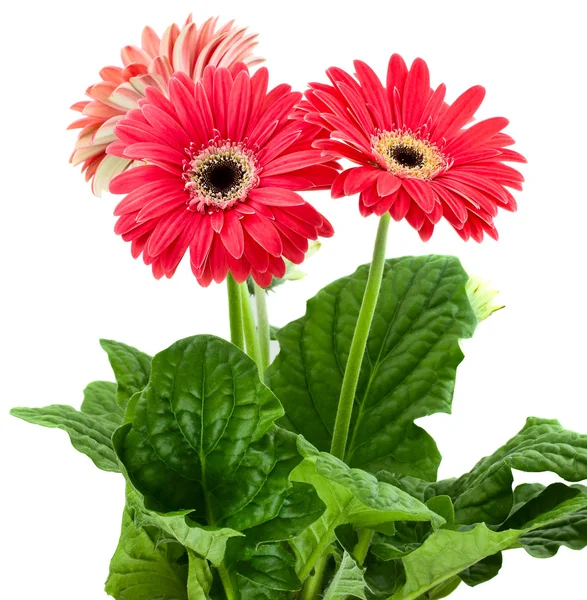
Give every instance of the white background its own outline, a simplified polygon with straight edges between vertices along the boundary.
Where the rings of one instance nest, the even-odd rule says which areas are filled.
[[[497,219],[500,242],[464,243],[448,225],[438,227],[431,241],[424,245],[406,222],[392,225],[387,255],[442,253],[458,255],[468,270],[495,282],[507,307],[480,326],[474,339],[463,344],[467,357],[459,369],[453,416],[437,415],[422,423],[438,441],[444,456],[441,477],[459,475],[522,428],[526,415],[559,418],[565,427],[587,433],[585,282],[585,225],[587,218],[585,183],[585,18],[579,1],[542,2],[418,0],[355,2],[304,0],[289,2],[168,2],[101,0],[97,2],[5,2],[1,11],[1,119],[2,243],[0,447],[2,466],[2,597],[12,600],[43,598],[101,600],[103,584],[117,539],[123,500],[122,476],[98,471],[87,458],[73,450],[64,432],[35,427],[7,416],[10,406],[67,403],[79,406],[83,387],[92,380],[111,378],[108,363],[97,342],[100,337],[117,339],[153,354],[182,337],[198,333],[228,334],[224,286],[200,289],[185,263],[171,281],[154,281],[147,267],[131,258],[128,246],[113,234],[115,197],[95,198],[79,173],[67,163],[76,134],[64,129],[75,116],[67,107],[80,99],[103,65],[119,63],[118,52],[122,45],[139,42],[142,27],[148,23],[161,32],[171,21],[182,21],[192,9],[198,22],[216,13],[261,33],[260,53],[267,58],[273,85],[287,80],[300,90],[308,80],[324,80],[324,68],[335,65],[351,70],[353,58],[363,58],[383,76],[390,53],[399,51],[408,61],[420,55],[430,66],[434,86],[446,82],[450,100],[478,82],[489,90],[478,117],[505,116],[512,122],[508,130],[530,162],[523,169],[527,182],[518,214],[502,213]],[[355,199],[331,200],[326,192],[307,195],[334,223],[338,234],[304,267],[309,276],[302,282],[290,284],[270,299],[271,320],[278,326],[303,314],[305,301],[328,282],[368,261],[377,220],[359,217]],[[554,559],[537,561],[520,550],[508,552],[500,576],[475,590],[461,585],[454,600],[531,597],[537,600],[585,597],[584,576],[587,554],[562,549]],[[555,481],[551,476],[518,476],[518,481]]]

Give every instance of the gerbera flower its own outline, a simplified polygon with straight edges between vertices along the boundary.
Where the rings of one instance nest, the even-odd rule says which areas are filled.
[[[71,124],[68,129],[81,129],[70,162],[75,166],[81,164],[87,181],[92,180],[92,189],[97,196],[108,189],[110,179],[130,166],[132,161],[114,156],[108,156],[106,152],[108,145],[117,140],[114,130],[116,124],[130,109],[137,108],[147,85],[153,86],[166,93],[167,85],[173,72],[180,71],[197,81],[201,77],[206,66],[211,65],[230,68],[240,61],[252,66],[262,61],[252,55],[257,35],[248,33],[245,27],[236,28],[233,21],[217,29],[218,18],[211,18],[198,28],[190,15],[182,29],[173,23],[160,38],[150,26],[143,30],[141,47],[125,46],[121,52],[123,67],[109,66],[100,71],[101,82],[89,87],[86,92],[91,100],[76,103],[70,108],[82,113],[82,117]]]
[[[147,87],[139,109],[132,110],[114,128],[119,141],[109,145],[108,153],[130,160],[146,162],[117,176],[111,183],[111,192],[129,194],[116,206],[115,215],[119,216],[115,231],[131,244],[134,258],[142,253],[145,264],[151,264],[155,277],[171,276],[189,247],[192,270],[201,285],[222,281],[229,271],[239,283],[251,275],[262,288],[270,284],[272,277],[282,277],[285,272],[284,257],[297,264],[303,260],[309,240],[334,233],[329,222],[295,191],[316,188],[329,188],[337,174],[337,163],[312,146],[321,128],[288,117],[302,96],[284,84],[267,93],[268,73],[264,67],[251,77],[245,65],[239,64],[233,69],[207,67],[201,80],[196,83],[181,71],[170,78],[168,98],[155,87]]]
[[[326,71],[332,85],[312,83],[302,106],[306,121],[320,125],[330,132],[331,140],[318,140],[315,146],[349,159],[360,166],[343,170],[332,186],[332,196],[339,197],[360,193],[359,206],[362,215],[390,213],[395,220],[406,219],[425,242],[432,234],[436,224],[443,216],[464,240],[471,238],[481,242],[484,232],[497,240],[497,233],[493,221],[500,207],[510,211],[516,210],[516,201],[507,187],[522,190],[523,176],[504,162],[526,162],[523,156],[508,148],[515,141],[502,131],[509,122],[504,118],[491,118],[467,127],[484,98],[485,89],[476,85],[465,92],[451,105],[445,103],[445,84],[431,90],[428,66],[422,59],[416,59],[409,70],[401,57],[396,54],[390,58],[385,88],[370,66],[355,60],[356,79],[341,69],[333,68]]]

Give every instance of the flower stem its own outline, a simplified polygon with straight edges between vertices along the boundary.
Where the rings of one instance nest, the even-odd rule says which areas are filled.
[[[262,372],[264,372],[268,367],[270,363],[270,329],[268,317],[267,302],[267,295],[266,291],[255,283],[255,296],[257,313],[258,333],[262,365]]]
[[[228,571],[223,562],[217,567],[217,571],[220,577],[225,593],[227,600],[236,600],[237,597],[233,589],[232,582]]]
[[[304,586],[298,600],[315,600],[319,597],[323,582],[326,567],[329,555],[327,555],[322,557],[317,561],[313,575],[312,575],[306,579]]]
[[[369,332],[377,302],[381,285],[385,260],[386,245],[390,219],[390,215],[387,213],[381,217],[375,242],[372,261],[370,267],[368,278],[353,338],[343,380],[336,418],[331,448],[331,453],[339,459],[344,460],[352,412],[356,390]]]
[[[239,285],[230,273],[227,275],[227,284],[228,298],[229,314],[231,338],[231,342],[240,349],[244,350],[243,321],[243,315],[241,295]]]
[[[250,296],[246,282],[240,285],[242,304],[244,327],[244,333],[246,344],[246,349],[247,353],[255,362],[259,370],[259,375],[262,381],[264,371],[262,361],[256,324],[250,300]]]
[[[367,529],[360,529],[358,536],[358,541],[353,550],[353,554],[359,566],[362,566],[366,557],[373,535],[374,531]]]

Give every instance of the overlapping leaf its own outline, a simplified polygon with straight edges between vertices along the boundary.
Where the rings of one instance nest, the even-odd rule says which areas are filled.
[[[443,256],[423,256],[387,260],[379,298],[361,371],[346,458],[348,464],[374,473],[381,469],[434,480],[440,460],[438,449],[430,436],[414,423],[415,419],[439,412],[450,412],[456,369],[463,357],[457,340],[472,336],[476,321],[465,290],[467,275],[456,258]],[[280,329],[278,335],[281,351],[267,373],[266,380],[286,408],[285,426],[302,434],[319,449],[325,451],[329,449],[344,370],[368,274],[368,266],[361,266],[355,274],[331,283],[308,302],[306,316]]]
[[[164,598],[168,600],[188,600],[187,591],[187,566],[179,562],[184,553],[184,549],[180,544],[172,543],[156,544],[158,531],[148,527],[136,527],[133,520],[132,509],[126,508],[123,517],[120,541],[110,564],[110,572],[106,585],[106,592],[118,600],[151,600],[155,598]]]
[[[388,483],[378,481],[373,475],[359,469],[352,469],[343,462],[328,454],[319,452],[305,441],[299,443],[300,450],[306,459],[292,473],[291,480],[313,484],[327,508],[323,515],[292,542],[297,558],[296,570],[302,579],[307,576],[318,559],[327,552],[336,537],[335,531],[337,527],[349,522],[356,527],[363,527],[375,529],[398,520],[431,522],[434,527],[438,527],[445,521],[425,505],[401,490]]]
[[[587,436],[566,430],[555,420],[529,418],[524,428],[505,445],[492,455],[483,459],[468,473],[457,480],[435,484],[429,487],[428,493],[438,493],[440,489],[452,496],[455,506],[457,524],[472,524],[482,522],[496,525],[501,523],[508,517],[514,501],[512,489],[513,476],[512,469],[528,472],[537,472],[550,471],[569,481],[580,481],[587,478]]]
[[[101,340],[100,343],[102,347],[107,354],[118,385],[117,392],[117,402],[120,407],[124,409],[130,399],[135,393],[139,392],[147,385],[149,378],[151,366],[151,357],[131,346],[111,340]]]
[[[283,414],[283,409],[271,391],[260,382],[254,363],[242,352],[224,340],[211,336],[197,336],[180,341],[153,358],[150,381],[138,400],[132,421],[122,426],[114,437],[116,450],[131,482],[144,498],[146,508],[161,513],[189,511],[192,523],[214,528],[225,528],[246,533],[255,542],[291,538],[313,521],[323,508],[312,488],[289,483],[289,473],[302,460],[296,448],[296,435],[274,426],[274,420]]]

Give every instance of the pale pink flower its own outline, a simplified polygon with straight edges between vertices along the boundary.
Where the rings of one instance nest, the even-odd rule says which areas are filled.
[[[81,129],[70,162],[75,166],[81,164],[87,181],[92,181],[92,190],[97,195],[109,190],[110,180],[131,166],[133,160],[108,154],[108,146],[117,140],[115,126],[130,110],[139,108],[139,100],[143,99],[146,86],[153,86],[166,95],[168,82],[175,71],[185,73],[194,81],[199,81],[207,65],[230,68],[241,61],[250,68],[263,61],[252,54],[257,42],[257,34],[248,33],[246,27],[234,27],[234,20],[217,29],[218,17],[208,19],[199,27],[192,21],[191,14],[182,28],[175,23],[168,27],[161,38],[148,26],[143,29],[141,47],[129,45],[124,47],[121,52],[123,67],[107,66],[100,71],[101,81],[85,90],[90,100],[75,103],[71,108],[81,113],[81,117],[72,123],[68,129]]]

